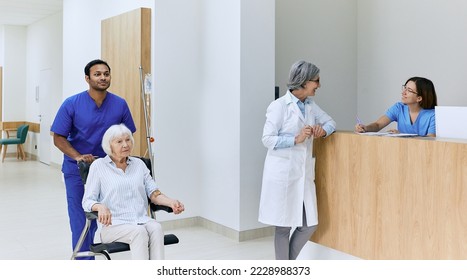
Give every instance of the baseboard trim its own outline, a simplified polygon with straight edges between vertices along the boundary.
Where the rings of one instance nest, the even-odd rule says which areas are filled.
[[[39,157],[37,155],[26,152],[26,160],[36,161],[40,161]],[[61,170],[62,167],[62,163],[59,164],[51,162],[49,164],[45,164],[55,169]],[[7,155],[9,154],[8,152]]]
[[[251,240],[264,237],[272,236],[274,233],[274,227],[270,226],[261,228],[242,231],[237,231],[225,226],[214,222],[204,218],[198,216],[194,217],[176,220],[166,221],[162,221],[161,224],[165,231],[187,227],[200,226],[214,232],[239,242]]]
[[[18,153],[16,152],[7,152],[5,156],[5,158],[13,158],[18,160],[19,161],[23,161],[21,158],[18,158]],[[38,159],[36,155],[25,152],[26,159],[24,161],[31,160],[33,161],[37,161],[37,159]]]

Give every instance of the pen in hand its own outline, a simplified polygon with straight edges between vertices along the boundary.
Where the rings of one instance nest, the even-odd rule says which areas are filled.
[[[357,115],[356,118],[357,123],[355,127],[355,131],[359,133],[363,133],[366,132],[364,126],[363,122],[361,120]]]

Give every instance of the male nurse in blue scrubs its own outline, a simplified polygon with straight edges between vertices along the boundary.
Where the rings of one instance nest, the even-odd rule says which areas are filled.
[[[136,129],[129,107],[124,99],[112,93],[107,91],[111,83],[111,69],[105,61],[98,59],[90,62],[84,67],[85,79],[89,85],[89,89],[69,97],[65,100],[59,109],[51,128],[55,146],[65,154],[62,166],[66,188],[69,220],[72,233],[72,248],[76,246],[85,223],[86,219],[82,205],[82,200],[84,192],[84,188],[77,165],[78,161],[92,162],[95,157],[102,157],[106,155],[101,146],[103,134],[111,125],[123,123],[134,133]],[[94,239],[94,235],[97,229],[97,225],[94,221],[80,251],[88,251]],[[94,259],[94,257],[87,257],[83,259]]]

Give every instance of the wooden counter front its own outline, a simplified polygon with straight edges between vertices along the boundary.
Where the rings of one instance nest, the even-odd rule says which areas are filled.
[[[325,139],[316,139],[314,146],[314,153],[316,157],[316,185],[317,189],[319,222],[318,229],[312,237],[313,241],[364,259],[467,259],[467,143],[462,143],[431,138],[400,138],[358,135],[352,132],[337,132]]]

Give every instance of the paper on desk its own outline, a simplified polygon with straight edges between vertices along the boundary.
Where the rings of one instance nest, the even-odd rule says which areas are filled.
[[[401,133],[382,132],[365,132],[363,133],[359,133],[357,134],[372,136],[379,136],[396,137],[414,137],[418,136],[417,134]]]
[[[389,133],[383,136],[392,137],[417,137],[418,135],[418,134],[402,133]]]

